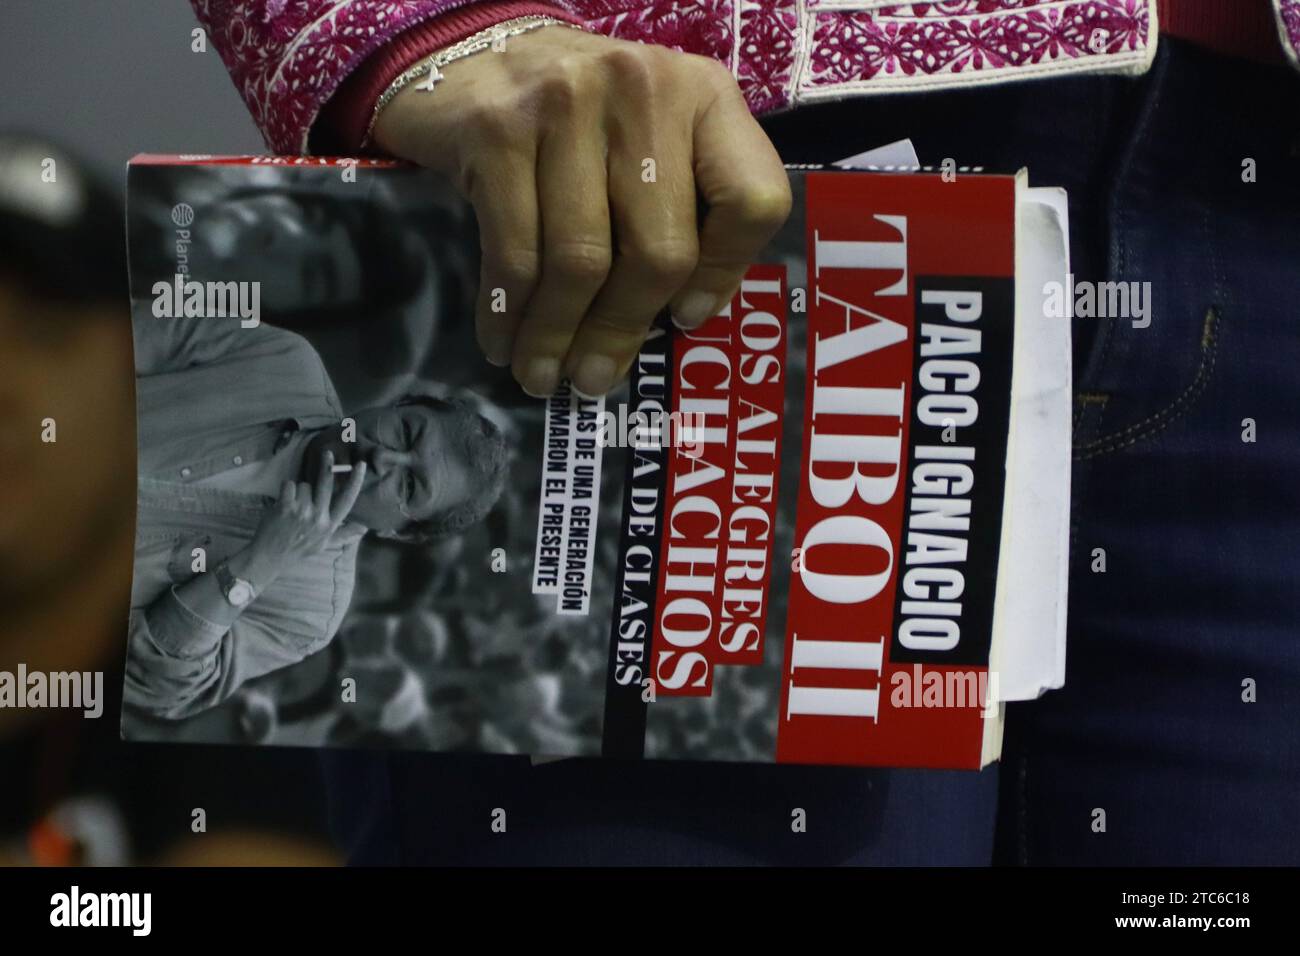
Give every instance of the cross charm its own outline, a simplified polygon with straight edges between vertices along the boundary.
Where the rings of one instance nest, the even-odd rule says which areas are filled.
[[[422,91],[432,91],[437,83],[445,78],[443,73],[439,70],[437,64],[431,64],[430,71],[425,81],[417,85],[416,89]]]

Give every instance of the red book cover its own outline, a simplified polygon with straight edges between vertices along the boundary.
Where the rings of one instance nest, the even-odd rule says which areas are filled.
[[[854,176],[811,172],[806,179],[806,224],[809,297],[803,452],[795,535],[803,572],[791,576],[777,756],[778,761],[963,766],[979,765],[997,557],[997,540],[971,541],[972,528],[1000,526],[1014,312],[1014,179],[972,176],[948,184],[926,176]],[[912,699],[938,676],[970,681],[971,705],[927,707]]]

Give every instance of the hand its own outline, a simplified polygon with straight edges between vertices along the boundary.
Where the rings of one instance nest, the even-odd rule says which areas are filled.
[[[750,114],[730,71],[712,59],[551,25],[507,40],[504,52],[485,51],[448,64],[432,93],[408,85],[380,112],[374,138],[385,151],[446,173],[476,208],[483,258],[476,321],[478,342],[491,362],[510,367],[528,393],[548,396],[565,375],[586,395],[604,394],[627,372],[655,315],[668,303],[677,324],[692,329],[720,310],[737,288],[746,268],[788,215],[791,202],[788,179],[774,148]],[[504,311],[493,311],[495,289],[504,291]],[[697,221],[697,199],[706,207],[702,223]]]
[[[264,691],[244,689],[240,694],[240,705],[236,712],[239,729],[246,742],[263,743],[268,741],[278,725],[278,710],[274,699]]]
[[[288,563],[308,558],[321,550],[346,518],[360,494],[366,473],[366,461],[356,463],[346,486],[334,500],[333,453],[327,452],[322,458],[315,489],[307,482],[284,481],[279,500],[264,514],[248,550],[247,567],[241,569],[232,564],[231,571],[238,576],[248,578],[259,591]]]

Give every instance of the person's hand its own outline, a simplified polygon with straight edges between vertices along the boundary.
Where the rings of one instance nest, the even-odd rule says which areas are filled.
[[[245,743],[264,743],[268,741],[278,725],[278,707],[271,695],[259,690],[245,689],[240,693],[240,704],[236,711],[239,730]]]
[[[409,84],[379,113],[374,141],[387,152],[446,173],[476,208],[482,247],[481,285],[476,315],[478,341],[491,362],[512,367],[515,376],[530,394],[547,396],[566,375],[584,395],[604,394],[627,372],[655,315],[667,304],[680,327],[694,328],[725,306],[751,261],[788,215],[791,201],[788,180],[777,153],[749,112],[730,71],[712,59],[586,33],[562,26],[548,26],[507,40],[503,52],[485,51],[445,65],[445,76],[430,93]],[[697,199],[704,205],[703,222],[697,221]]]
[[[333,453],[327,452],[322,459],[315,487],[306,482],[284,481],[278,501],[265,512],[247,550],[247,567],[241,568],[231,563],[232,574],[249,579],[259,591],[286,565],[311,557],[322,549],[347,517],[361,492],[366,473],[366,461],[356,463],[347,483],[336,498],[334,494]]]

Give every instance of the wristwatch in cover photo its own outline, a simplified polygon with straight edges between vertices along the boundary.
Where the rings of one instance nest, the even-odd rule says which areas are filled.
[[[234,575],[230,570],[226,562],[222,561],[215,569],[217,580],[221,591],[227,601],[236,608],[244,608],[255,596],[255,591],[251,583]]]

